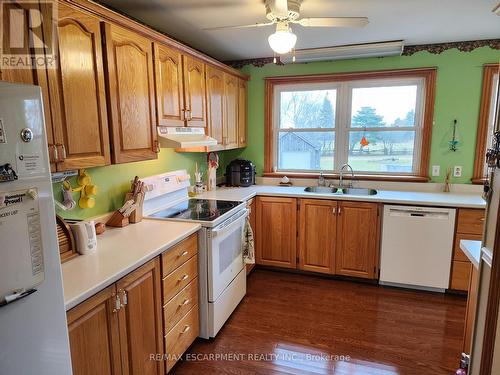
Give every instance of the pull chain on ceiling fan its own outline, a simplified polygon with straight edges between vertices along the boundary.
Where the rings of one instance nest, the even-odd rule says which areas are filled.
[[[298,37],[292,31],[290,24],[297,24],[303,27],[365,27],[368,23],[368,18],[364,17],[323,17],[305,18],[299,19],[300,15],[300,6],[303,0],[265,0],[266,16],[271,22],[265,23],[259,23],[247,25],[226,26],[203,29],[213,31],[218,30],[244,28],[263,27],[272,25],[276,25],[276,31],[268,37],[268,41],[271,48],[276,54],[285,54],[291,51],[295,46]]]

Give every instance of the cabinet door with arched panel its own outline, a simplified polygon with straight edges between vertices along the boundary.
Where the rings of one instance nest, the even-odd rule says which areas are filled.
[[[151,41],[133,32],[111,24],[105,24],[106,60],[107,77],[109,93],[110,126],[112,143],[112,157],[114,163],[122,163],[153,159],[157,158],[158,147],[156,127],[155,100],[153,69],[153,45]]]
[[[59,4],[58,23],[58,57],[56,69],[48,70],[50,94],[55,136],[55,145],[58,153],[57,170],[64,170],[87,167],[101,166],[110,164],[110,157],[108,127],[102,54],[102,40],[99,19],[84,12],[63,4]]]

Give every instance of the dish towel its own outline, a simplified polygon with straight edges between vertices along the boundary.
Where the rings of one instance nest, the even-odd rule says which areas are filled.
[[[243,255],[244,263],[247,264],[254,264],[255,262],[254,239],[253,231],[251,227],[249,219],[247,218],[244,229],[244,242]]]

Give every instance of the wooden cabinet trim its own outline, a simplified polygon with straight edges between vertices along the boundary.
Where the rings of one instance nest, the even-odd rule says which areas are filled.
[[[108,8],[101,4],[86,0],[60,0],[60,1],[90,13],[100,18],[105,21],[112,23],[135,32],[155,42],[177,49],[183,53],[199,59],[227,72],[243,79],[248,80],[249,76],[244,74],[240,71],[222,63],[222,62],[212,58],[193,48],[187,46],[175,40],[164,34],[154,30],[149,27],[131,19]]]

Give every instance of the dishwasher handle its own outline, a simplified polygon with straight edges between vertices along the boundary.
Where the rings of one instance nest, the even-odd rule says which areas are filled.
[[[444,219],[448,219],[451,213],[447,210],[432,211],[428,210],[419,210],[400,208],[390,208],[388,215],[394,217],[410,217],[425,218]]]

